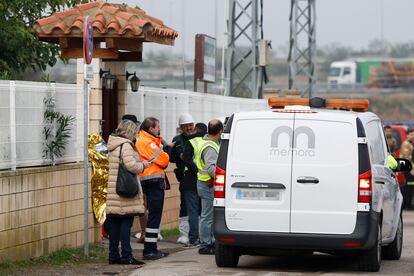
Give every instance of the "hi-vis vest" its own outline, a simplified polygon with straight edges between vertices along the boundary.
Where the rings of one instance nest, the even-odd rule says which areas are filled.
[[[198,144],[203,140],[202,137],[196,137],[189,140],[189,141],[191,145],[193,148],[193,161],[196,165],[197,164],[196,159],[196,155]],[[187,170],[188,172],[188,168],[186,165],[184,168],[184,174]]]
[[[164,168],[168,166],[169,161],[169,157],[167,153],[163,151],[160,147],[162,138],[158,138],[153,136],[145,131],[141,130],[139,134],[138,138],[136,142],[136,147],[141,159],[145,160],[150,162],[150,164],[143,172],[139,174],[141,181],[160,178],[165,180],[165,175]]]
[[[194,149],[194,153],[193,160],[196,165],[198,169],[197,177],[199,181],[203,181],[206,182],[210,180],[212,178],[208,173],[205,167],[205,164],[202,159],[202,154],[206,148],[211,147],[218,153],[219,149],[219,145],[218,144],[214,142],[209,140],[205,140],[201,137],[197,137],[192,139],[191,138],[190,142]]]

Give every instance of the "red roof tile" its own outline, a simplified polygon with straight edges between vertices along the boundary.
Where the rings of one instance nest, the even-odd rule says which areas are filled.
[[[163,21],[148,15],[142,9],[130,7],[125,4],[113,4],[101,1],[98,1],[89,3],[78,5],[71,9],[53,14],[49,17],[37,20],[34,24],[34,28],[40,38],[55,37],[78,37],[82,35],[83,17],[89,15],[94,31],[94,37],[114,37],[141,38],[147,41],[155,41],[159,43],[172,44],[178,35],[176,31],[164,25]]]

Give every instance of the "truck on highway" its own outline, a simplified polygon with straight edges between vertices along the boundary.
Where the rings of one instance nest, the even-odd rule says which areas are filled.
[[[328,79],[329,88],[353,87],[358,86],[362,88],[376,88],[380,89],[385,88],[410,88],[414,87],[414,59],[353,59],[355,60],[338,61],[331,63]]]

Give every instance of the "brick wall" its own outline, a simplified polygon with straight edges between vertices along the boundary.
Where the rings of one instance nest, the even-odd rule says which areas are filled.
[[[44,255],[63,247],[75,247],[83,245],[83,164],[66,164],[52,167],[31,168],[0,172],[0,259],[8,259],[15,260]],[[91,242],[99,240],[99,225],[95,223],[91,212],[89,218],[89,238]]]
[[[16,260],[45,255],[63,247],[78,247],[83,245],[83,163],[58,165],[54,167],[45,167],[21,169],[14,171],[0,171],[0,259]],[[169,229],[177,227],[179,211],[179,198],[178,185],[172,173],[168,170],[173,189],[167,191],[161,229]],[[100,225],[96,223],[91,212],[91,204],[89,200],[89,242],[95,242],[100,240]],[[133,229],[138,231],[139,225],[137,218]]]

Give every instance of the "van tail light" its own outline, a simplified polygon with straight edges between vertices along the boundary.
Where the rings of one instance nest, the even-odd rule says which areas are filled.
[[[359,180],[358,199],[358,203],[371,203],[372,193],[372,177],[371,170],[369,170],[359,175]]]
[[[233,243],[237,240],[235,238],[231,237],[217,237],[216,240],[226,243]]]
[[[224,198],[225,196],[225,170],[217,166],[216,167],[214,182],[214,197],[217,198]]]
[[[361,243],[359,242],[344,242],[343,245],[345,247],[360,247],[361,245]]]

